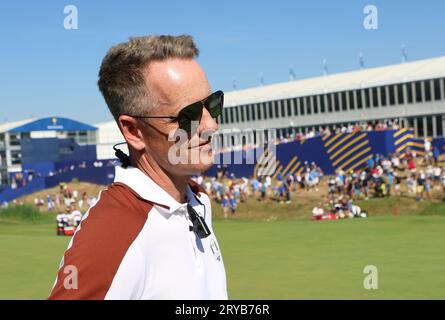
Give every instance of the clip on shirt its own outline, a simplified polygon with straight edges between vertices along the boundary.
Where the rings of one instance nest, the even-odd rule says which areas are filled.
[[[207,225],[205,221],[193,208],[190,204],[187,204],[187,208],[189,216],[194,226],[190,226],[190,231],[194,231],[195,233],[200,239],[205,238],[211,234],[211,232]]]

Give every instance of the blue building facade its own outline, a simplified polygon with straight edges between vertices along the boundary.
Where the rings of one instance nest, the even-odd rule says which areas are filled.
[[[57,171],[58,167],[80,163],[83,161],[94,161],[96,158],[96,144],[97,128],[93,126],[67,118],[59,117],[47,117],[49,118],[34,119],[21,124],[15,127],[13,123],[9,128],[3,124],[3,132],[0,132],[0,185],[12,185],[23,186],[26,182],[31,180],[30,175],[35,176],[47,176]]]

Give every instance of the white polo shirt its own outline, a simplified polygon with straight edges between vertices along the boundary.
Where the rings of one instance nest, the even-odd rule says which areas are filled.
[[[201,239],[190,229],[191,223],[187,210],[187,203],[179,203],[139,169],[132,167],[126,168],[116,167],[115,182],[106,189],[102,191],[96,204],[89,209],[75,233],[62,260],[57,278],[49,299],[227,299],[226,279],[224,265],[219,246],[212,228],[212,215],[210,198],[199,185],[191,180],[187,188],[186,197],[197,213],[204,218],[211,232],[211,236]],[[66,270],[73,270],[72,265],[77,269],[77,289],[73,288],[72,273]]]

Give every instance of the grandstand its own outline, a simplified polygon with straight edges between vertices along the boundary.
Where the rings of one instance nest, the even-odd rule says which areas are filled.
[[[398,120],[402,128],[412,128],[415,136],[422,138],[444,136],[445,125],[445,56],[436,58],[375,68],[363,69],[355,71],[286,82],[231,92],[225,95],[225,109],[219,122],[220,128],[220,145],[235,135],[252,135],[255,140],[255,129],[278,128],[277,137],[287,136],[330,128],[330,130],[353,123],[368,121]]]
[[[14,181],[23,180],[32,181],[30,175],[36,176],[46,176],[57,171],[57,169],[64,165],[86,161],[96,160],[96,134],[97,128],[93,126],[70,119],[58,117],[50,117],[38,119],[28,119],[20,121],[0,124],[0,186],[10,184]]]

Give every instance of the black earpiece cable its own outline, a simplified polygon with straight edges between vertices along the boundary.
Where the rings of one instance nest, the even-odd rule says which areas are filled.
[[[127,168],[130,164],[130,159],[128,155],[124,153],[121,149],[115,148],[120,145],[127,144],[126,142],[121,142],[123,143],[118,143],[113,146],[113,150],[115,151],[115,155],[119,160],[120,161],[123,168]]]

